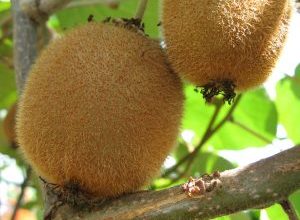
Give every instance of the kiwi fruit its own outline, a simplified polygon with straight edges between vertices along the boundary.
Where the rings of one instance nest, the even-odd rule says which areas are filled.
[[[12,105],[8,111],[8,113],[5,118],[3,122],[3,127],[4,133],[8,141],[13,148],[15,148],[17,147],[16,142],[16,133],[15,129],[16,123],[16,119],[17,103],[16,103]]]
[[[205,98],[209,100],[215,95],[223,93],[225,99],[231,100],[235,95],[234,90],[242,91],[256,87],[262,84],[270,74],[278,59],[286,37],[292,8],[290,0],[284,0],[275,1],[265,0],[260,1],[244,0],[163,0],[162,7],[162,30],[169,59],[175,71],[179,74],[186,80],[202,88],[202,92]]]
[[[92,196],[110,198],[135,191],[146,185],[159,171],[164,160],[175,143],[179,130],[183,106],[183,98],[182,85],[179,77],[171,71],[164,53],[159,44],[148,38],[140,31],[126,25],[109,22],[104,23],[90,22],[68,32],[62,37],[53,41],[41,54],[32,68],[27,80],[20,102],[17,117],[17,128],[18,142],[25,157],[40,176],[48,182],[62,186],[77,182],[80,188]]]

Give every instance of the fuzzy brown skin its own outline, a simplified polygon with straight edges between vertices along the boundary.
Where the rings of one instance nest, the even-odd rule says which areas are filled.
[[[163,33],[167,47],[167,50],[170,61],[176,71],[185,79],[199,86],[203,86],[213,81],[218,81],[231,80],[235,85],[237,90],[246,90],[257,86],[263,83],[268,77],[276,63],[285,40],[292,7],[290,0],[265,0],[261,1],[245,0],[164,0],[162,17]]]
[[[16,119],[17,103],[16,103],[12,105],[8,112],[8,113],[5,118],[3,122],[3,127],[4,133],[7,138],[7,139],[11,145],[15,147],[16,139],[16,133],[15,129],[16,123]]]
[[[98,197],[113,197],[140,189],[144,185],[157,174],[165,158],[175,143],[179,129],[183,105],[183,97],[181,81],[169,68],[164,54],[158,44],[142,35],[124,28],[115,26],[111,24],[102,24],[92,22],[70,32],[64,37],[55,41],[43,52],[30,73],[19,107],[17,118],[17,127],[18,141],[26,158],[32,165],[38,174],[50,182],[63,185],[73,182],[78,182],[82,189]]]

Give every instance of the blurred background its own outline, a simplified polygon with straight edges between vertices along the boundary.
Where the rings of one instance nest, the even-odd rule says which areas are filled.
[[[154,180],[149,189],[160,189],[183,183],[190,176],[199,176],[205,173],[217,170],[221,171],[250,163],[275,154],[281,151],[292,147],[300,143],[300,27],[300,14],[295,10],[287,42],[279,62],[265,86],[242,94],[238,102],[233,105],[224,104],[216,98],[212,103],[205,103],[200,93],[194,91],[195,87],[186,83],[184,88],[186,97],[184,117],[182,123],[181,133],[178,137],[178,144],[167,159],[162,169],[162,175]],[[39,184],[38,178],[31,172],[15,144],[14,127],[14,109],[13,105],[17,102],[18,96],[15,83],[13,57],[12,19],[10,9],[11,5],[9,0],[0,0],[0,220],[6,220],[11,219],[26,220],[42,219],[43,209],[43,201]],[[47,27],[40,33],[41,43],[40,50],[45,42],[63,34],[67,30],[82,23],[86,23],[88,17],[92,14],[95,20],[100,21],[109,16],[130,18],[134,15],[138,4],[138,0],[73,0],[68,5],[51,16],[47,23]],[[279,205],[274,205],[268,208],[260,210],[250,210],[232,215],[219,218],[225,220],[269,220],[284,220],[288,218]],[[146,33],[151,37],[157,39],[161,38],[159,27],[159,0],[150,0],[144,19]],[[290,199],[296,210],[300,215],[300,191],[292,195]],[[191,157],[193,150],[195,155]]]

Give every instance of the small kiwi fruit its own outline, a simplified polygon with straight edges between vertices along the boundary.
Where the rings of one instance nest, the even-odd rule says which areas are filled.
[[[234,90],[242,91],[256,87],[262,84],[268,77],[278,59],[280,52],[283,47],[286,36],[292,8],[291,0],[282,0],[276,1],[264,0],[260,1],[244,0],[163,0],[162,19],[162,30],[169,59],[174,69],[185,79],[203,88],[202,92],[204,96],[208,101],[215,95],[223,93],[225,99],[229,100],[235,97]]]
[[[16,142],[16,133],[15,129],[16,123],[16,119],[17,103],[14,103],[10,108],[8,111],[8,113],[4,119],[3,123],[3,127],[4,133],[7,139],[13,148],[15,148],[17,147]]]
[[[178,134],[182,114],[183,102],[182,84],[179,77],[171,71],[164,53],[159,44],[148,38],[140,31],[127,24],[113,22],[99,23],[93,21],[68,32],[64,37],[54,40],[42,53],[32,68],[22,95],[17,116],[17,128],[18,142],[24,155],[39,175],[50,183],[65,186],[74,182],[90,195],[103,198],[115,197],[120,195],[138,190],[157,174],[164,160],[175,143]]]

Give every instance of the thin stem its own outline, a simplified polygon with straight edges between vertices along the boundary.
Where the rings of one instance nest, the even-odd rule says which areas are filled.
[[[191,159],[189,160],[187,165],[185,169],[185,173],[187,173],[188,172],[190,168],[193,163],[193,162],[196,157],[195,157],[200,150],[203,146],[213,135],[214,134],[230,119],[241,97],[241,95],[237,97],[237,99],[231,108],[228,112],[226,116],[221,120],[217,126],[213,129],[211,131],[208,135],[204,142],[203,142],[196,147],[196,150]]]
[[[223,105],[222,103],[218,102],[216,102],[215,107],[216,107],[213,115],[209,123],[205,134],[204,133],[204,137],[208,135],[208,134],[212,129],[214,124],[221,109]]]
[[[142,21],[145,11],[147,6],[148,0],[140,0],[140,1],[135,17],[135,19],[137,19],[141,21]]]
[[[291,201],[285,200],[283,201],[282,201],[279,203],[282,207],[286,214],[288,215],[289,219],[290,220],[299,220],[299,218],[298,218],[295,210],[293,206],[290,202]]]
[[[185,172],[189,169],[195,157],[202,147],[218,130],[229,120],[237,106],[241,98],[240,94],[236,99],[236,100],[224,118],[217,124],[215,128],[212,128],[214,122],[211,122],[216,120],[217,116],[219,113],[220,109],[216,109],[211,121],[203,137],[198,145],[194,150],[194,151],[188,154],[179,161],[179,162],[164,173],[163,176],[164,177],[168,176],[170,173],[174,172],[177,168],[188,160],[190,160],[186,167]],[[185,175],[184,172],[183,175]]]
[[[202,146],[204,144],[205,140],[210,133],[213,125],[214,124],[217,117],[219,113],[222,106],[221,104],[217,104],[213,115],[204,134],[201,140],[201,141],[198,146]],[[194,151],[190,153],[188,154],[183,158],[175,165],[165,172],[162,176],[162,177],[166,177],[167,176],[174,171],[190,157],[191,157],[193,153],[195,150],[194,148]]]
[[[271,140],[267,138],[255,131],[249,128],[243,124],[239,122],[234,120],[230,120],[230,122],[251,134],[252,135],[263,141],[268,144],[272,143],[272,140]]]
[[[235,101],[230,109],[227,114],[213,130],[212,132],[214,133],[220,129],[225,123],[226,122],[230,119],[233,114],[233,113],[237,106],[242,96],[243,95],[239,95],[239,97],[238,95]]]
[[[21,191],[17,200],[17,202],[14,208],[13,213],[11,219],[11,220],[15,220],[16,218],[17,213],[20,207],[24,196],[25,190],[27,186],[30,179],[31,173],[31,169],[29,166],[26,171],[26,175],[22,184],[21,185]]]

